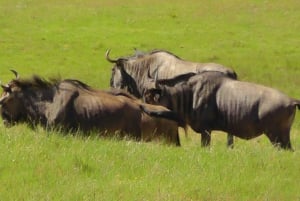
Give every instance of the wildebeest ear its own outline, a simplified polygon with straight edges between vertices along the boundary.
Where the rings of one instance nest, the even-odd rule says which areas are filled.
[[[135,57],[140,57],[145,55],[145,53],[141,51],[136,48],[134,48],[135,53]]]

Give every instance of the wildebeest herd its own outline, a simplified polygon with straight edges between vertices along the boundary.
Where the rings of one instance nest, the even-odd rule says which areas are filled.
[[[218,130],[228,133],[227,142],[228,147],[233,147],[233,136],[245,139],[250,139],[265,134],[273,145],[286,149],[292,150],[290,139],[290,131],[295,115],[296,107],[300,108],[300,101],[289,97],[276,89],[256,84],[237,80],[237,74],[232,69],[216,63],[199,63],[186,61],[167,51],[157,50],[145,53],[137,51],[133,56],[111,59],[109,49],[106,53],[106,60],[113,64],[110,82],[111,89],[106,91],[93,88],[78,80],[70,79],[53,79],[47,80],[35,75],[28,79],[21,78],[16,71],[12,70],[15,76],[8,84],[1,84],[3,91],[0,100],[2,122],[7,126],[23,122],[27,123],[33,127],[41,125],[47,129],[58,129],[64,132],[75,132],[80,131],[84,133],[97,132],[103,136],[119,135],[121,138],[126,137],[137,140],[150,141],[155,139],[162,140],[168,143],[180,146],[180,140],[177,127],[187,128],[189,125],[193,130],[201,135],[201,146],[210,146],[211,136],[211,131]]]

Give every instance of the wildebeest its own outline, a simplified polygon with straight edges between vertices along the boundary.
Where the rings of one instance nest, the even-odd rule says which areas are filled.
[[[236,73],[231,69],[220,64],[214,63],[199,63],[187,61],[183,60],[174,54],[167,51],[157,50],[152,51],[148,53],[143,53],[139,52],[132,56],[128,57],[123,57],[115,59],[109,58],[110,49],[106,53],[106,58],[109,62],[114,64],[111,77],[110,84],[111,87],[121,89],[126,89],[130,93],[137,97],[137,98],[141,98],[144,90],[148,83],[148,74],[154,74],[156,71],[159,79],[169,79],[175,77],[179,75],[193,72],[194,73],[200,73],[206,71],[216,71],[221,72],[230,77],[236,79],[237,77]]]
[[[0,99],[1,114],[4,124],[9,126],[15,123],[22,122],[29,123],[34,126],[39,123],[46,127],[62,128],[62,130],[73,131],[80,130],[84,132],[97,131],[110,133],[119,132],[121,137],[127,136],[139,140],[145,136],[146,140],[152,135],[160,135],[168,142],[178,145],[180,145],[178,134],[178,127],[176,122],[156,117],[150,117],[143,112],[143,108],[150,110],[155,114],[157,113],[161,116],[172,119],[176,119],[173,112],[161,106],[157,107],[156,106],[138,102],[128,96],[122,95],[114,95],[111,93],[94,89],[83,83],[77,80],[65,79],[67,80],[52,80],[48,81],[38,76],[34,76],[29,79],[20,79],[18,77],[5,85],[1,85],[4,90]],[[159,130],[155,130],[159,123],[166,124],[174,130],[166,129],[160,126]]]
[[[153,105],[145,104],[135,97],[133,95],[129,94],[125,91],[117,89],[112,89],[107,92],[116,96],[124,96],[135,102],[139,105],[143,112],[142,113],[141,127],[142,133],[142,139],[145,141],[161,140],[162,139],[168,143],[173,144],[180,146],[180,142],[178,130],[178,126],[183,126],[182,120],[177,116],[170,117],[169,115],[165,116],[166,115],[162,114],[169,110],[164,107],[153,107]]]
[[[250,139],[258,136],[264,133],[268,137],[272,144],[277,145],[285,149],[292,149],[290,141],[290,130],[294,119],[296,107],[300,108],[300,101],[289,97],[276,89],[252,83],[235,80],[225,76],[221,73],[217,72],[205,72],[197,75],[192,73],[186,76],[182,75],[174,79],[185,79],[185,81],[171,87],[167,86],[169,82],[175,82],[171,79],[157,80],[153,88],[145,91],[145,100],[149,103],[162,105],[180,114],[192,128],[194,130],[201,133],[216,130],[224,131],[238,137],[245,139]]]
[[[174,54],[167,51],[157,50],[152,51],[148,53],[143,53],[139,52],[134,55],[130,57],[123,57],[115,59],[109,58],[110,49],[106,53],[106,59],[110,62],[114,64],[111,77],[110,84],[111,88],[126,89],[130,93],[137,97],[137,98],[141,98],[144,91],[148,86],[149,79],[148,74],[153,74],[157,72],[156,74],[159,79],[168,79],[184,74],[193,72],[194,73],[200,73],[206,71],[216,71],[220,72],[229,77],[236,79],[237,77],[236,73],[231,69],[220,64],[212,63],[200,63],[183,60]],[[233,136],[228,135],[228,141],[231,145],[233,141]],[[206,135],[206,133],[202,133],[202,139],[210,138],[210,135]]]

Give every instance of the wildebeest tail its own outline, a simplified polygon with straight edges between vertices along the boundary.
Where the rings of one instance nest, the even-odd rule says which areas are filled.
[[[294,105],[296,105],[299,111],[300,109],[300,100],[296,100],[295,98],[294,103]]]
[[[174,121],[178,123],[178,126],[183,127],[185,127],[185,121],[176,113],[170,110],[150,110],[152,109],[143,104],[141,104],[140,107],[141,110],[145,113],[150,116],[162,118],[168,119]]]

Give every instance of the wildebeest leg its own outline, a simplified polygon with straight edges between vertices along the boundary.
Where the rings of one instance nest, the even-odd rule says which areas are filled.
[[[282,130],[279,134],[279,139],[280,147],[284,149],[293,150],[291,145],[290,138],[290,128]]]
[[[233,148],[234,146],[234,136],[231,134],[227,134],[227,147],[229,148]]]
[[[169,131],[163,134],[166,141],[169,145],[172,145],[181,146],[180,141],[178,130],[176,133],[171,130],[172,131]]]
[[[277,136],[272,133],[268,133],[270,132],[266,133],[266,134],[270,141],[273,145],[273,146],[277,147],[275,146],[278,146],[279,142],[278,141],[278,137],[275,137]]]
[[[210,145],[211,139],[211,132],[207,130],[206,130],[202,132],[201,133],[201,145],[202,147],[206,147]]]
[[[181,146],[180,141],[179,134],[177,130],[176,135],[175,134],[173,131],[166,134],[169,134],[165,137],[168,139],[168,143],[171,144],[175,144],[177,146]]]
[[[278,130],[271,132],[266,133],[266,134],[271,142],[275,147],[279,147],[284,149],[293,150],[291,145],[290,138],[290,129],[281,129],[283,130]]]
[[[176,139],[175,138],[176,141],[176,146],[181,146],[179,134],[178,132],[176,136],[175,135]]]

